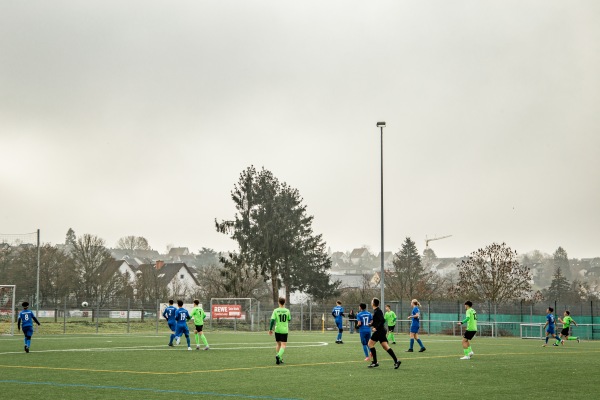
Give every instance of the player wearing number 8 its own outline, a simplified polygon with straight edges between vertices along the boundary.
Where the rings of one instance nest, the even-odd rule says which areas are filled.
[[[25,352],[29,354],[29,350],[31,342],[31,338],[33,334],[33,322],[37,323],[38,327],[40,324],[39,322],[31,310],[28,310],[29,304],[28,302],[22,302],[23,310],[19,313],[17,325],[18,330],[22,329],[24,336],[25,336],[24,341],[25,346],[24,347]]]
[[[280,306],[273,311],[270,323],[269,335],[272,335],[275,331],[276,349],[276,364],[282,364],[283,362],[282,356],[284,354],[287,342],[289,321],[291,321],[291,315],[289,310],[285,306],[286,298],[279,298],[278,302]]]

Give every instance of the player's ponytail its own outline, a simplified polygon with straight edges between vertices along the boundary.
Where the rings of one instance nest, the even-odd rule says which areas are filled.
[[[421,307],[421,305],[417,299],[414,299],[410,302],[414,305],[418,307]]]

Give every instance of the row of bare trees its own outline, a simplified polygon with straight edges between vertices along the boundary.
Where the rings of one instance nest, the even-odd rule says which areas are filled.
[[[548,268],[552,268],[554,272],[553,279],[547,288],[538,291],[532,288],[532,273],[530,267],[519,261],[518,254],[505,244],[493,243],[472,253],[461,261],[456,274],[442,276],[430,267],[436,255],[428,248],[422,257],[419,253],[415,244],[408,236],[400,249],[395,255],[392,270],[386,271],[385,284],[389,299],[403,300],[415,298],[425,300],[458,300],[463,299],[484,300],[493,304],[504,304],[516,301],[522,301],[534,304],[545,300],[573,303],[597,299],[597,291],[589,284],[574,279],[570,284],[562,272],[569,266],[566,252],[560,246],[553,256],[553,263],[548,263]],[[371,274],[364,274],[361,287],[343,291],[343,301],[347,304],[357,304],[377,295],[379,291]]]
[[[85,234],[77,238],[70,231],[67,237],[71,241],[67,248],[45,244],[40,248],[39,279],[40,307],[55,306],[65,301],[78,302],[87,301],[103,305],[119,299],[136,299],[143,302],[166,297],[167,288],[161,282],[154,268],[140,271],[135,278],[118,272],[114,267],[115,261],[106,247],[104,240],[94,235]],[[17,286],[16,296],[19,301],[32,299],[37,290],[37,247],[29,245],[16,245],[0,247],[0,281]]]

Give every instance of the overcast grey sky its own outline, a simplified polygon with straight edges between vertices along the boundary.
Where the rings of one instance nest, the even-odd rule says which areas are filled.
[[[367,245],[377,254],[380,247],[380,135],[375,123],[384,119],[385,249],[397,252],[407,235],[423,250],[425,236],[454,235],[430,244],[439,257],[463,256],[493,242],[505,242],[520,253],[537,249],[550,254],[560,245],[574,258],[600,256],[600,1],[584,1],[445,1],[259,0],[170,1],[0,1],[0,233],[23,233],[42,229],[42,242],[63,243],[68,229],[100,236],[112,248],[121,236],[145,236],[153,248],[163,252],[167,245],[232,250],[236,244],[214,229],[214,219],[232,219],[235,209],[229,195],[241,171],[251,164],[271,170],[276,177],[299,190],[314,219],[314,228],[335,252]]]

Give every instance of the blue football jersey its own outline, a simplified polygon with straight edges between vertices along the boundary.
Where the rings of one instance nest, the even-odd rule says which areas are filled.
[[[175,313],[175,318],[177,325],[180,325],[187,324],[187,320],[191,318],[188,311],[184,308],[178,308],[176,312]]]
[[[359,327],[359,332],[370,332],[371,328],[370,323],[371,323],[373,318],[371,313],[365,310],[366,311],[362,311],[357,314],[357,319],[360,323],[361,324]]]
[[[344,309],[343,307],[339,306],[336,305],[333,309],[332,311],[332,315],[334,316],[336,320],[341,319],[343,315]]]
[[[416,306],[412,309],[411,315],[414,316],[418,313],[420,317],[420,311],[418,307]],[[419,318],[415,317],[412,318],[412,323],[414,323],[418,324],[419,322]]]
[[[19,313],[18,319],[21,323],[21,327],[25,328],[27,327],[31,327],[33,326],[33,322],[35,319],[36,323],[39,323],[31,310],[24,310]]]
[[[167,319],[170,322],[174,322],[175,320],[175,314],[177,310],[177,308],[171,305],[170,305],[166,307],[163,313],[163,317]]]

